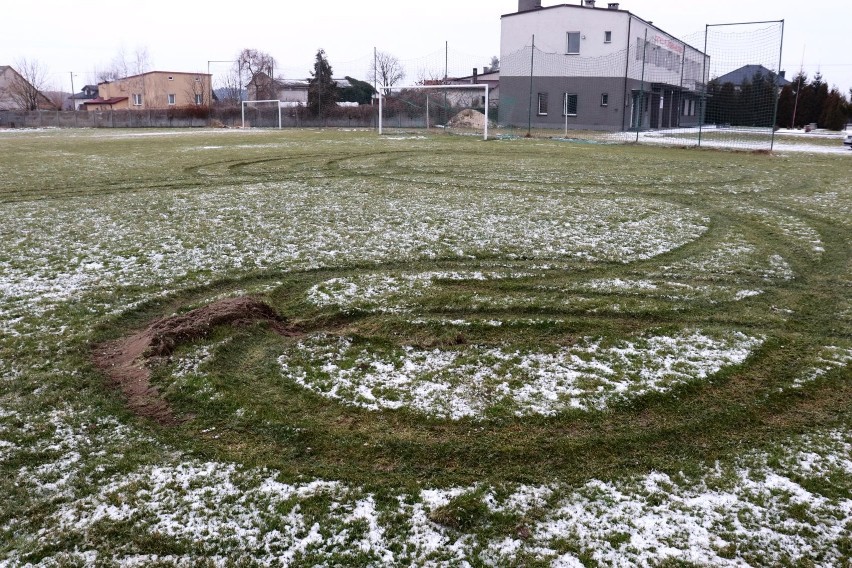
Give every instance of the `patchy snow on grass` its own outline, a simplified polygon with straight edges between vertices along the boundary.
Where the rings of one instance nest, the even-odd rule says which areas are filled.
[[[73,201],[10,203],[0,210],[0,224],[8,233],[0,266],[0,320],[10,332],[19,327],[12,321],[23,314],[42,315],[58,303],[75,300],[88,293],[137,286],[161,287],[163,282],[208,283],[212,274],[235,274],[272,268],[296,270],[333,266],[341,262],[382,262],[392,260],[473,257],[499,255],[509,258],[568,258],[626,263],[662,254],[697,239],[706,232],[709,218],[686,208],[635,198],[595,199],[570,195],[534,194],[523,197],[501,192],[462,194],[452,191],[397,190],[393,184],[382,199],[375,199],[365,181],[355,180],[345,187],[311,188],[302,183],[289,181],[193,191],[112,194],[109,199],[85,196]]]
[[[344,309],[357,309],[382,312],[400,312],[409,309],[411,298],[420,296],[438,280],[469,281],[482,281],[529,276],[529,273],[510,273],[471,271],[430,271],[426,272],[401,274],[397,276],[382,274],[373,274],[351,277],[334,278],[315,285],[308,290],[307,297],[310,302],[321,307],[332,305]]]
[[[816,356],[817,361],[814,366],[806,370],[798,377],[794,381],[792,386],[795,388],[800,388],[816,380],[834,370],[849,366],[852,362],[852,348],[844,348],[833,346],[824,346]]]
[[[338,565],[365,561],[370,565],[440,566],[478,564],[515,565],[530,557],[553,566],[583,566],[591,562],[614,567],[651,566],[666,560],[716,566],[793,565],[804,562],[827,568],[842,565],[852,522],[852,501],[825,480],[852,476],[852,440],[847,432],[837,430],[808,435],[780,444],[768,454],[750,451],[729,465],[705,466],[694,476],[656,472],[608,481],[592,479],[575,488],[557,484],[504,486],[499,493],[486,487],[429,488],[382,503],[372,494],[336,481],[281,482],[269,473],[211,461],[149,466],[111,478],[90,496],[62,503],[47,524],[54,543],[84,538],[72,555],[130,566],[156,561],[156,556],[138,554],[132,542],[118,543],[107,551],[86,550],[86,537],[102,527],[131,525],[136,539],[170,537],[194,552],[174,553],[158,559],[182,565],[201,554],[219,565],[248,557],[261,564],[302,565],[309,558],[313,565]],[[491,536],[482,537],[439,525],[429,519],[430,513],[466,493],[479,494],[486,512],[471,521]],[[506,527],[489,531],[492,521],[506,517],[518,519]],[[68,559],[67,554],[47,545],[45,561],[53,555]],[[14,552],[8,562],[21,561]]]
[[[648,336],[606,344],[603,340],[588,338],[574,346],[547,353],[478,346],[466,346],[451,350],[443,349],[426,350],[409,347],[385,349],[355,343],[351,340],[319,334],[302,341],[278,359],[285,377],[327,398],[371,410],[409,408],[431,416],[456,420],[466,417],[483,418],[500,406],[518,416],[533,414],[550,415],[569,409],[589,410],[606,408],[611,402],[652,392],[664,392],[679,384],[705,379],[726,366],[742,363],[753,349],[762,344],[762,339],[734,332],[715,338],[693,330],[676,336]]]

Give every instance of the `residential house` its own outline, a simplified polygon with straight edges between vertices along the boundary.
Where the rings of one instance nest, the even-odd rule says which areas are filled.
[[[457,85],[474,84],[489,85],[489,91],[488,96],[489,102],[489,107],[497,107],[499,100],[500,69],[495,69],[484,68],[480,74],[478,68],[473,68],[473,74],[469,76],[449,79],[443,83],[450,85]],[[451,95],[456,106],[477,107],[484,107],[485,101],[485,95],[483,91],[470,89],[465,90],[459,89]]]
[[[98,98],[98,85],[84,85],[80,92],[72,95],[67,102],[67,107],[74,110],[84,109],[84,103]]]
[[[780,74],[768,69],[762,65],[755,65],[746,65],[723,75],[713,80],[721,85],[728,83],[734,84],[737,89],[744,84],[754,82],[755,78],[772,81],[779,87],[783,87],[792,84],[785,77],[785,72],[781,70]]]
[[[57,107],[41,92],[10,66],[0,66],[0,110],[53,110]]]
[[[265,100],[279,100],[283,106],[294,106],[299,105],[306,106],[308,102],[309,80],[272,79],[264,73],[258,71],[246,87],[248,101]],[[339,89],[350,87],[350,82],[346,79],[333,79]]]
[[[83,102],[87,110],[118,110],[131,109],[135,110],[162,109],[210,105],[211,87],[211,75],[202,73],[171,72],[165,71],[152,71],[112,81],[98,83],[98,98]]]
[[[635,128],[650,129],[698,125],[700,96],[705,86],[709,60],[704,53],[614,3],[599,8],[594,0],[584,0],[582,4],[562,4],[543,8],[540,0],[519,0],[518,12],[501,16],[501,58],[499,123],[538,127],[621,131]]]

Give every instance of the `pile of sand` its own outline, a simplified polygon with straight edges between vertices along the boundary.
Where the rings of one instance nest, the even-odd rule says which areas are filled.
[[[449,120],[448,127],[453,128],[467,128],[484,129],[486,121],[484,113],[471,109],[465,109],[460,112]]]

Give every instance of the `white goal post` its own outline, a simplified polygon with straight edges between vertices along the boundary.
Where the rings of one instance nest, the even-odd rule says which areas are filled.
[[[398,90],[437,90],[474,89],[484,90],[485,96],[484,103],[485,118],[483,139],[487,140],[488,136],[489,108],[490,104],[488,84],[464,84],[460,85],[450,84],[437,85],[381,86],[377,87],[379,96],[379,107],[378,130],[379,135],[383,135],[383,106],[385,95],[385,91],[389,89]]]
[[[246,101],[242,101],[241,107],[242,121],[242,128],[245,128],[246,122],[245,118],[245,114],[246,108],[248,104],[259,103],[277,103],[276,107],[278,111],[278,128],[282,130],[282,102],[279,100],[248,100]]]

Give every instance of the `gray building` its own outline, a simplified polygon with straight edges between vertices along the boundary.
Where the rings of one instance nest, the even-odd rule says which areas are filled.
[[[583,0],[582,4],[563,4],[543,8],[540,0],[519,0],[518,12],[501,16],[501,58],[499,123],[504,125],[613,131],[671,128],[697,125],[700,119],[700,99],[709,69],[709,60],[704,53],[612,3],[599,8],[593,0]]]

